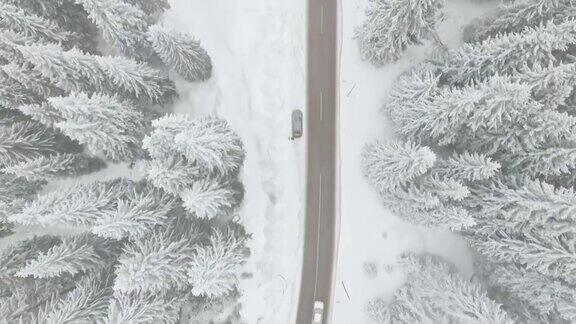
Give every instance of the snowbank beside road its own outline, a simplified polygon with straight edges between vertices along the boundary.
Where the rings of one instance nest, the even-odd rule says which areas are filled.
[[[245,201],[240,216],[247,229],[253,236],[250,245],[252,255],[245,270],[253,276],[240,282],[243,320],[247,323],[289,323],[294,321],[290,317],[295,308],[301,265],[301,225],[303,198],[304,150],[303,141],[290,143],[290,114],[293,109],[303,108],[305,103],[305,30],[305,0],[260,0],[240,1],[218,0],[171,0],[171,9],[162,17],[165,23],[199,38],[213,59],[214,69],[212,80],[199,84],[178,83],[182,96],[176,107],[176,112],[194,115],[216,114],[226,119],[243,139],[247,153],[242,179],[246,189]]]
[[[352,39],[355,27],[361,24],[364,19],[364,13],[368,0],[342,0],[342,44],[340,84],[341,190],[341,227],[333,322],[337,324],[358,323],[370,323],[365,311],[367,301],[378,296],[390,298],[395,290],[404,282],[403,274],[394,267],[397,256],[406,251],[428,252],[440,255],[453,262],[465,273],[472,272],[471,257],[465,243],[450,233],[411,226],[399,219],[384,208],[377,195],[362,176],[360,165],[361,148],[369,141],[391,135],[391,128],[381,111],[386,95],[399,75],[413,64],[425,59],[431,50],[430,46],[420,46],[409,49],[399,62],[376,68],[361,59],[356,42]],[[469,1],[449,0],[445,9],[446,19],[439,28],[440,37],[450,47],[460,43],[462,27],[473,18],[493,8],[494,4],[476,4]]]

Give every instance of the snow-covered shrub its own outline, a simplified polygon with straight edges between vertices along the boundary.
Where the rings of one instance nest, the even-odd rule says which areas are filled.
[[[366,13],[366,19],[363,24],[356,29],[355,36],[358,42],[363,58],[377,65],[397,61],[409,46],[419,44],[422,40],[432,38],[439,42],[435,29],[436,24],[441,18],[442,0],[370,0]]]

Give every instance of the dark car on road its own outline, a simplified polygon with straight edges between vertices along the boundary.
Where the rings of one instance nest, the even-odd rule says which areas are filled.
[[[292,113],[292,119],[291,117],[292,123],[292,134],[291,139],[295,139],[301,137],[303,133],[303,114],[301,110],[294,110]]]

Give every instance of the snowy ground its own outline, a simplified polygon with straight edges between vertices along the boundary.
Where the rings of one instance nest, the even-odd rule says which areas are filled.
[[[430,50],[430,46],[420,46],[409,50],[401,61],[378,69],[361,60],[356,43],[352,38],[354,27],[362,23],[367,0],[342,0],[340,101],[341,175],[341,226],[335,301],[333,317],[334,323],[371,323],[364,313],[367,301],[375,296],[391,297],[404,280],[402,273],[394,267],[397,256],[405,251],[425,251],[443,256],[454,263],[465,273],[471,273],[472,269],[470,252],[463,242],[450,233],[429,230],[408,225],[386,210],[380,203],[376,193],[372,190],[362,176],[360,168],[360,153],[363,145],[374,139],[390,135],[390,128],[380,111],[386,95],[397,76],[414,63],[424,59]],[[446,17],[439,30],[442,39],[449,47],[458,46],[462,29],[472,18],[481,15],[494,7],[494,3],[475,3],[464,0],[449,0],[445,11]],[[367,261],[377,264],[378,273],[376,277],[368,277],[362,268]]]
[[[198,37],[213,59],[214,75],[207,83],[192,85],[180,82],[181,101],[176,105],[176,112],[194,115],[216,114],[228,120],[244,141],[248,153],[242,178],[246,189],[245,203],[240,213],[242,221],[253,235],[250,245],[253,254],[245,270],[254,276],[241,282],[243,319],[247,323],[291,323],[296,302],[300,271],[304,175],[304,141],[290,142],[290,114],[293,109],[303,108],[305,100],[305,0],[259,0],[241,1],[219,0],[171,0],[171,10],[162,18],[165,23]]]

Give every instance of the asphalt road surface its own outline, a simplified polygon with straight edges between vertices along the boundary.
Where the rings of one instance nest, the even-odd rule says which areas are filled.
[[[308,63],[306,128],[308,144],[307,182],[305,236],[301,282],[297,318],[297,324],[312,324],[313,305],[316,300],[324,302],[324,315],[323,324],[331,323],[331,312],[333,269],[335,262],[334,258],[337,215],[337,194],[336,190],[337,170],[336,158],[337,140],[336,74],[337,64],[337,22],[338,4],[337,0],[308,0]]]

